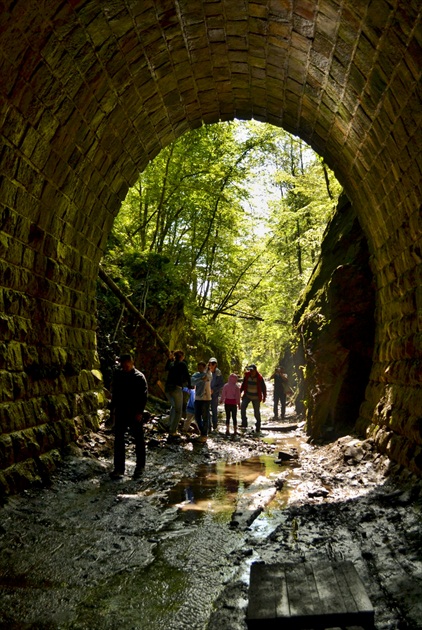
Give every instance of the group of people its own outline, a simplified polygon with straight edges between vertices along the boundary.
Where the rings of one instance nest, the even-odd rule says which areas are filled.
[[[166,367],[168,375],[165,387],[165,393],[171,405],[169,428],[169,440],[178,439],[178,428],[183,414],[184,390],[188,396],[186,407],[186,420],[184,424],[184,431],[188,428],[194,418],[200,432],[199,441],[206,441],[209,431],[217,431],[218,421],[218,403],[224,404],[226,419],[226,435],[230,435],[230,421],[233,425],[233,433],[237,435],[237,411],[240,410],[241,420],[241,428],[247,428],[247,416],[246,412],[248,405],[252,403],[256,425],[256,431],[260,433],[261,423],[260,404],[266,400],[267,391],[264,377],[258,372],[256,364],[252,364],[246,369],[240,387],[238,374],[232,373],[225,384],[216,357],[211,357],[207,363],[203,361],[198,362],[196,372],[190,377],[182,350],[170,354]]]
[[[266,400],[267,392],[265,380],[255,364],[248,365],[241,380],[234,372],[225,383],[216,358],[212,356],[207,363],[199,360],[195,374],[190,374],[181,349],[170,353],[165,367],[167,374],[165,393],[170,405],[170,412],[168,428],[168,442],[179,441],[179,425],[184,417],[182,432],[187,430],[194,420],[200,432],[198,441],[205,442],[209,433],[218,429],[218,404],[224,404],[226,420],[226,435],[230,435],[230,422],[233,426],[233,434],[237,434],[237,413],[240,409],[241,429],[247,429],[247,408],[252,402],[257,434],[261,428],[260,404]],[[141,475],[145,466],[145,444],[143,426],[143,418],[148,392],[148,386],[144,375],[135,367],[132,355],[125,354],[120,357],[120,369],[116,370],[113,380],[111,406],[114,417],[115,440],[114,447],[114,469],[111,475],[115,478],[123,477],[125,470],[125,433],[129,427],[135,439],[136,466],[134,474],[135,479]],[[281,404],[281,418],[284,419],[288,389],[288,380],[283,367],[279,366],[270,378],[274,380],[274,417],[278,419],[278,405]]]
[[[182,350],[171,352],[165,368],[168,374],[165,386],[165,393],[170,404],[169,441],[179,436],[178,429],[185,406],[186,413],[191,413],[193,401],[194,416],[202,437],[206,437],[211,429],[216,431],[218,423],[218,409],[219,397],[224,385],[223,377],[217,365],[217,359],[213,357],[209,359],[208,364],[203,361],[198,362],[196,371],[191,377],[184,359],[184,354]]]

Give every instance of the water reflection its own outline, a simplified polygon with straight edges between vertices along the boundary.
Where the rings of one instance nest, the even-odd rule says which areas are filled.
[[[241,462],[231,463],[222,461],[211,465],[204,465],[199,467],[197,476],[182,479],[175,487],[170,490],[168,498],[168,506],[178,506],[182,513],[186,512],[195,513],[199,516],[206,512],[214,515],[220,519],[229,520],[240,498],[255,493],[257,489],[253,484],[259,478],[277,476],[281,470],[280,466],[275,461],[275,455],[260,455]]]

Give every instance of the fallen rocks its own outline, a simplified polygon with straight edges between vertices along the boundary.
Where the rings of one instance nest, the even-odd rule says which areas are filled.
[[[239,529],[247,529],[260,514],[268,503],[273,499],[277,491],[277,488],[269,477],[259,476],[248,488],[248,492],[238,499],[236,511],[232,515],[230,523],[230,527],[235,527]]]
[[[282,463],[293,460],[297,460],[298,459],[298,455],[297,451],[288,453],[289,452],[279,451],[278,454],[278,461],[275,462],[278,463]]]

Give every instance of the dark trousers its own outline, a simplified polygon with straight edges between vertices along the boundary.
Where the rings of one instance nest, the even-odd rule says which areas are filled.
[[[211,402],[210,403],[209,422],[208,426],[210,431],[212,427],[215,431],[218,426],[218,406],[219,392],[212,394]]]
[[[195,410],[195,420],[198,425],[200,432],[202,436],[208,436],[208,417],[209,411],[210,401],[206,400],[195,400],[194,406]]]
[[[116,411],[114,432],[115,430],[114,451],[114,469],[120,473],[124,473],[125,469],[125,435],[128,429],[129,429],[135,440],[136,468],[144,468],[146,460],[146,451],[143,427],[142,422],[135,419],[134,415]]]
[[[237,427],[237,405],[235,404],[225,404],[226,424],[227,429],[229,429],[230,423],[230,418],[232,418],[233,422],[233,426],[235,430]]]
[[[274,404],[274,417],[278,417],[278,408],[279,402],[281,405],[281,419],[283,419],[283,421],[285,417],[286,401],[286,393],[283,391],[285,390],[279,391],[274,390],[273,400]]]
[[[251,399],[244,395],[242,399],[241,406],[241,426],[245,428],[247,427],[247,419],[246,410],[250,402],[252,402],[254,412],[254,416],[256,421],[256,430],[260,431],[261,424],[260,405],[260,401]]]

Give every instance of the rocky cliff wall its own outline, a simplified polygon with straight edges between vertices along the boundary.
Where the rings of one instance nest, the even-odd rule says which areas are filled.
[[[339,201],[336,214],[326,229],[322,243],[320,259],[310,280],[306,293],[295,314],[295,325],[300,341],[300,345],[296,358],[299,373],[304,374],[300,389],[300,395],[303,400],[308,434],[315,439],[334,437],[347,433],[355,428],[360,406],[363,401],[371,370],[375,327],[375,287],[369,264],[369,255],[367,242],[351,204],[344,195]]]
[[[378,292],[372,268],[375,258],[370,256],[366,238],[350,202],[344,196],[340,199],[336,215],[330,223],[323,238],[320,260],[309,282],[307,291],[296,312],[294,320],[300,342],[296,357],[297,372],[303,375],[299,388],[299,403],[305,414],[308,434],[315,440],[333,438],[353,430],[362,436],[373,436],[380,451],[386,454],[394,461],[418,474],[422,473],[422,428],[420,417],[422,407],[421,368],[414,341],[410,338],[404,350],[406,361],[386,368],[380,361],[380,347],[385,361],[390,356],[393,345],[381,340],[376,325]],[[401,328],[410,331],[414,326],[406,318],[405,300]],[[398,381],[393,383],[390,372],[397,370]],[[402,359],[403,348],[394,355],[397,360]]]

